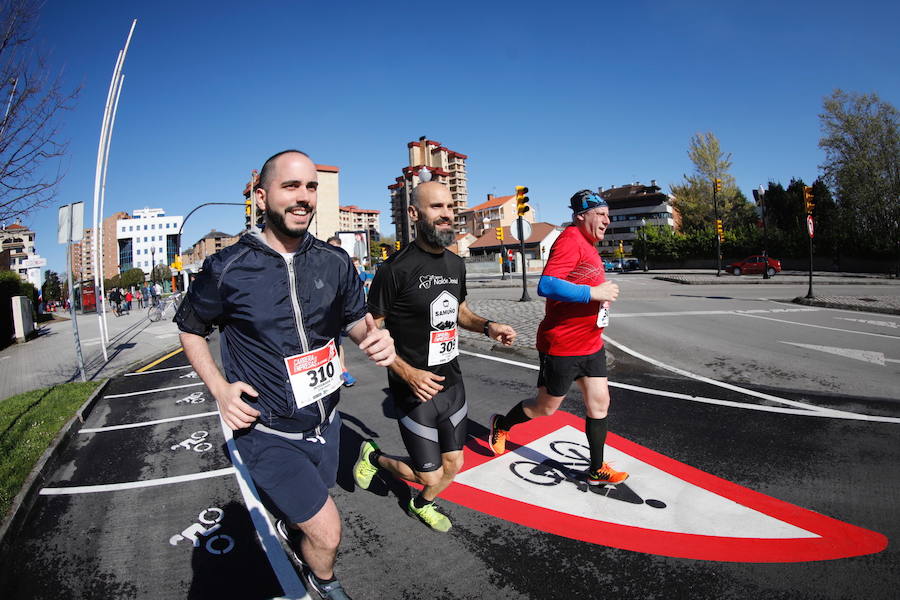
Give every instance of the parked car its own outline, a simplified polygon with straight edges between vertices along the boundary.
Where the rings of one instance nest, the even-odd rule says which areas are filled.
[[[639,259],[635,258],[624,258],[620,259],[604,259],[604,269],[608,272],[623,272],[635,270],[639,270],[641,268]]]
[[[724,267],[726,271],[738,276],[742,274],[760,274],[766,271],[770,277],[783,270],[779,259],[768,258],[761,255],[752,255],[742,260],[733,262]]]

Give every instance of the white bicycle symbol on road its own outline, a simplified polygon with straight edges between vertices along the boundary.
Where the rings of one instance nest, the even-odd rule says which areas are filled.
[[[666,504],[660,500],[650,499],[645,500],[625,484],[600,486],[587,485],[585,473],[590,464],[589,449],[585,444],[563,440],[550,442],[550,449],[561,458],[570,460],[562,460],[546,457],[532,450],[534,455],[543,460],[521,460],[513,462],[509,465],[510,471],[519,478],[533,484],[543,486],[554,486],[566,482],[572,483],[582,492],[589,492],[633,504],[646,504],[654,508],[665,508]]]
[[[171,446],[171,450],[178,450],[179,448],[183,448],[193,450],[196,452],[204,452],[209,450],[213,447],[211,443],[204,441],[209,435],[208,431],[199,430],[192,433],[189,438],[175,445]]]
[[[179,534],[173,535],[168,542],[173,546],[184,540],[191,540],[194,547],[199,547],[201,543],[200,536],[207,538],[204,547],[210,553],[216,555],[226,554],[233,549],[235,544],[234,539],[229,535],[225,534],[211,535],[221,528],[220,522],[224,516],[224,511],[216,507],[203,509],[198,516],[199,523],[194,523]]]

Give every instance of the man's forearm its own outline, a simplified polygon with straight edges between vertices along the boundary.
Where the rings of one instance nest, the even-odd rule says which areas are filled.
[[[460,306],[458,320],[458,324],[464,329],[478,333],[482,333],[484,329],[485,323],[489,320],[478,315],[468,308],[467,302],[463,302]]]
[[[210,351],[206,339],[199,335],[182,332],[180,338],[185,354],[198,376],[215,396],[215,391],[227,382],[215,362]]]

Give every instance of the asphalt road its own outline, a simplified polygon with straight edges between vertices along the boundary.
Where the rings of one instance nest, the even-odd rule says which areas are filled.
[[[350,472],[361,439],[372,436],[389,453],[402,453],[402,443],[386,397],[384,373],[351,348],[347,357],[358,384],[343,392],[342,464],[334,494],[345,525],[337,572],[354,598],[678,598],[894,598],[900,581],[900,558],[893,542],[900,533],[900,446],[896,443],[900,412],[895,396],[868,393],[896,376],[896,363],[879,364],[781,342],[851,347],[897,359],[895,340],[834,329],[891,334],[890,326],[839,320],[846,317],[897,323],[899,318],[832,311],[747,313],[768,318],[735,316],[734,311],[796,307],[759,299],[760,290],[674,286],[638,277],[622,277],[622,297],[610,327],[610,379],[614,387],[608,456],[633,476],[616,490],[588,488],[576,477],[586,455],[579,430],[583,409],[574,391],[556,416],[513,431],[513,452],[493,460],[481,444],[489,415],[531,395],[536,376],[534,351],[523,349],[511,352],[470,345],[460,359],[465,376],[472,438],[466,450],[466,469],[439,502],[455,524],[448,534],[437,534],[408,517],[402,509],[410,495],[407,486],[383,477],[368,491],[355,489]],[[302,595],[295,574],[267,529],[264,513],[233,470],[212,402],[179,353],[145,374],[115,379],[46,482],[0,574],[4,598],[259,598]],[[517,299],[520,290],[471,290],[472,305],[508,294]],[[780,367],[764,379],[739,374],[749,359],[756,375],[766,364]],[[822,378],[842,367],[846,372],[837,388]]]

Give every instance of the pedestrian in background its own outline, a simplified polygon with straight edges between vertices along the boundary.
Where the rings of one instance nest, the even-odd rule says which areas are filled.
[[[339,358],[341,370],[341,377],[344,387],[352,387],[356,382],[356,378],[351,375],[346,366],[344,349],[343,348],[343,339],[347,336],[343,332],[340,337],[338,348]],[[338,248],[342,248],[341,239],[335,235],[328,238],[327,243]]]

